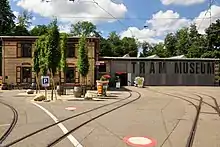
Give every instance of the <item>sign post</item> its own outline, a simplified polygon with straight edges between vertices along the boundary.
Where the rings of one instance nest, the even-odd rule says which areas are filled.
[[[41,76],[41,84],[43,88],[44,86],[45,90],[45,96],[47,100],[47,87],[51,86],[50,85],[50,77],[48,76]]]

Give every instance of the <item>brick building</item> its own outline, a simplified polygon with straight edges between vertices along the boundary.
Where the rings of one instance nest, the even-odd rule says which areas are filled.
[[[35,82],[36,79],[32,68],[33,62],[32,60],[34,48],[34,44],[38,36],[0,36],[2,43],[2,77],[3,82],[10,84],[22,84]],[[71,84],[81,83],[81,79],[77,69],[77,65],[78,47],[79,37],[69,37],[67,45],[67,62],[68,66],[65,77],[63,73],[61,75],[61,82],[64,83],[73,83]],[[95,85],[96,69],[95,64],[98,59],[99,42],[99,38],[91,37],[87,38],[88,46],[88,52],[90,67],[87,79],[87,85]],[[58,82],[58,73],[55,79]],[[66,77],[66,79],[63,78]]]

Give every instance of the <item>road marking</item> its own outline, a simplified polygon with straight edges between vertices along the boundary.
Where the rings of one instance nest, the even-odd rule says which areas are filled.
[[[0,127],[8,126],[12,124],[1,124]]]
[[[40,105],[36,103],[32,102],[33,104],[41,109],[51,117],[54,121],[56,123],[59,121],[55,116],[46,109]],[[75,146],[73,147],[84,147],[76,140],[75,136],[74,138],[71,134],[66,137],[70,140],[69,141]],[[67,129],[62,123],[58,123],[60,124],[57,124],[63,132],[65,134],[69,131]]]
[[[156,141],[147,137],[126,137],[123,139],[124,141],[125,142],[131,146],[136,147],[151,147],[156,146]]]
[[[64,109],[71,111],[77,110],[76,109],[76,107],[68,107]]]

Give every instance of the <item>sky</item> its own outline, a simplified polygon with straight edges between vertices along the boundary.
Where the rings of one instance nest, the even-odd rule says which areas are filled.
[[[46,2],[43,0],[10,0],[11,9],[16,16],[24,10],[30,11],[33,15],[31,29],[36,25],[48,24],[54,16],[58,18],[59,22],[59,27],[62,32],[70,32],[70,25],[80,21],[90,21],[95,24],[104,37],[107,37],[110,32],[115,31],[122,37],[131,37],[133,36],[140,41],[146,41],[153,43],[163,42],[164,37],[167,33],[174,32],[182,27],[186,27],[193,23],[195,23],[200,33],[204,33],[204,30],[210,25],[210,21],[215,22],[220,16],[220,0],[77,0],[73,2],[69,0],[46,0],[50,2]],[[210,1],[211,1],[211,7],[210,7]]]

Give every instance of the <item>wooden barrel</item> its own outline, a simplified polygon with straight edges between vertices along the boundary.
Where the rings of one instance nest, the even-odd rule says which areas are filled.
[[[75,86],[74,89],[74,93],[75,97],[81,97],[82,92],[82,88],[79,86]]]
[[[103,84],[101,83],[97,83],[98,94],[102,95],[103,93]]]

